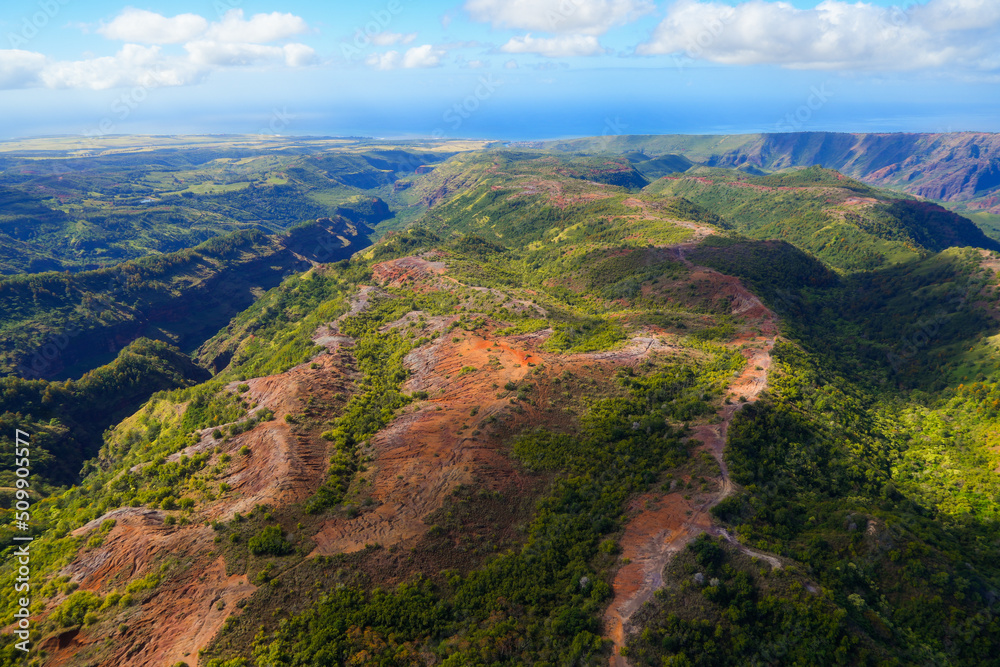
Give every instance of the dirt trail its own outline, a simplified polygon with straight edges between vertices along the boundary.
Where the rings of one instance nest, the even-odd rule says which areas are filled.
[[[223,442],[204,429],[200,442],[183,453],[213,452],[210,466],[225,452],[232,460],[212,484],[228,483],[229,490],[199,505],[190,525],[165,525],[165,511],[122,507],[76,531],[87,536],[107,517],[117,521],[100,546],[84,549],[63,572],[82,589],[106,594],[175,561],[185,566],[170,568],[150,599],[126,612],[126,630],[115,635],[113,647],[105,641],[120,619],[47,638],[48,664],[169,665],[182,660],[195,667],[199,650],[211,641],[235,607],[256,589],[244,576],[226,576],[224,563],[213,552],[214,531],[202,522],[248,512],[258,504],[284,505],[305,500],[324,479],[329,444],[315,433],[301,431],[283,418],[309,409],[307,398],[322,406],[346,399],[358,378],[352,351],[354,343],[333,322],[318,329],[313,339],[327,349],[312,361],[280,374],[247,381],[246,397],[259,407],[274,410],[274,418]],[[385,546],[420,538],[430,527],[424,521],[458,485],[484,479],[491,489],[516,493],[532,484],[505,454],[508,434],[521,425],[560,419],[543,411],[555,389],[543,377],[556,377],[564,371],[602,381],[624,363],[634,363],[653,353],[677,351],[678,347],[655,336],[639,334],[617,351],[565,356],[539,351],[551,331],[504,337],[488,331],[447,333],[454,317],[425,317],[413,312],[390,327],[422,326],[443,335],[410,353],[405,362],[414,373],[404,387],[407,392],[426,391],[429,398],[412,405],[369,441],[373,462],[361,477],[373,503],[354,518],[333,516],[318,530],[314,554],[352,553],[375,541]],[[622,644],[628,619],[662,582],[658,579],[667,558],[702,531],[712,531],[709,509],[731,491],[721,456],[725,430],[738,405],[725,406],[720,424],[699,426],[693,437],[723,464],[718,490],[686,502],[679,493],[643,496],[633,503],[634,516],[621,543],[632,562],[620,571],[615,581],[615,599],[605,618],[618,647]],[[754,322],[759,333],[745,338],[748,367],[730,386],[731,393],[752,400],[765,388],[773,334],[773,316],[734,279],[712,272],[741,319]],[[386,284],[445,281],[438,262],[406,258],[386,263],[378,277]],[[376,298],[389,298],[380,287],[362,286],[344,317],[363,311]],[[504,385],[522,382],[543,363],[546,374],[532,377],[532,401],[514,401]],[[682,260],[687,250],[674,248]]]
[[[709,510],[734,491],[723,455],[729,425],[737,410],[747,403],[754,402],[767,387],[767,376],[771,363],[771,352],[777,330],[775,315],[737,280],[706,268],[693,266],[685,256],[697,243],[684,243],[669,249],[697,273],[711,274],[719,288],[731,293],[732,312],[758,333],[739,337],[731,345],[743,346],[742,352],[747,359],[745,369],[728,386],[727,394],[733,402],[721,407],[717,414],[717,422],[701,424],[694,429],[691,440],[698,442],[696,451],[709,451],[719,465],[721,475],[710,481],[716,489],[706,493],[690,494],[687,500],[680,488],[669,493],[646,493],[635,499],[629,508],[632,515],[621,539],[622,558],[629,560],[617,571],[612,585],[614,598],[604,614],[605,634],[614,644],[610,664],[614,667],[626,667],[629,663],[619,653],[626,640],[629,620],[663,583],[662,572],[672,555],[683,549],[701,533],[720,535],[750,555],[765,559],[775,567],[780,567],[780,561],[773,557],[748,550],[722,529],[714,526]]]

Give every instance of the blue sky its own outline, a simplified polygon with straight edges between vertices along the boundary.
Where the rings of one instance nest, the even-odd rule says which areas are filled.
[[[697,133],[810,130],[867,131],[1000,131],[1000,3],[995,0],[929,0],[896,7],[890,2],[731,0],[491,0],[339,2],[212,0],[124,3],[82,0],[5,0],[0,11],[0,138],[45,134],[176,133],[239,133],[531,138],[628,133]]]

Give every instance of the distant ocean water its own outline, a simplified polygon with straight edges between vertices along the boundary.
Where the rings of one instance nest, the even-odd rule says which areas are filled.
[[[184,112],[151,114],[116,124],[114,134],[245,134],[268,133],[291,135],[369,136],[391,139],[429,137],[513,140],[532,140],[581,136],[632,134],[730,134],[791,131],[904,132],[1000,131],[1000,115],[960,113],[952,115],[935,112],[896,114],[884,109],[832,110],[801,121],[787,115],[796,111],[775,106],[737,109],[718,106],[612,105],[602,104],[565,106],[498,103],[467,112],[443,105],[401,109],[351,107],[332,110],[317,108],[290,109],[287,121],[275,127],[269,110],[212,113]],[[93,123],[47,118],[11,119],[5,126],[3,138],[63,134],[84,134]]]

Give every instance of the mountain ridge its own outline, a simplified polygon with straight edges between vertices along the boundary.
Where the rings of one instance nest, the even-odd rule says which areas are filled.
[[[737,135],[717,135],[617,136],[544,142],[549,150],[626,153],[641,150],[653,155],[678,154],[707,166],[738,168],[750,166],[771,171],[795,167],[822,166],[874,185],[897,188],[922,197],[964,204],[971,209],[1000,215],[1000,207],[995,200],[1000,190],[1000,134],[980,132],[945,133],[869,133],[792,132]]]

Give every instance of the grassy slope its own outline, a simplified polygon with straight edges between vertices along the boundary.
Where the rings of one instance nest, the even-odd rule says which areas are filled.
[[[844,178],[835,172],[817,168],[766,176],[752,176],[733,171],[701,167],[679,176],[658,180],[646,189],[650,193],[683,197],[704,207],[731,224],[737,231],[755,238],[785,240],[812,253],[835,268],[843,270],[871,270],[883,265],[914,259],[928,251],[938,251],[955,245],[1000,249],[1000,244],[984,235],[972,222],[935,205],[909,200]]]

